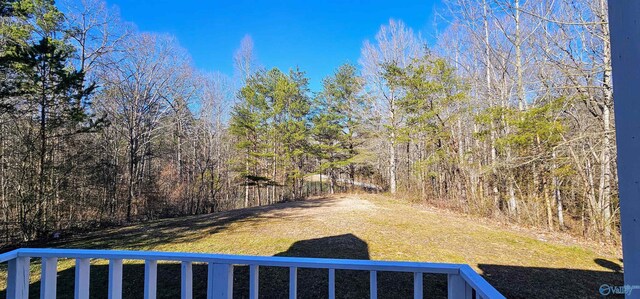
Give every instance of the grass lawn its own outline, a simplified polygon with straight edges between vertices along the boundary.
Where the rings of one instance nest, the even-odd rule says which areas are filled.
[[[91,248],[220,253],[274,256],[290,256],[465,263],[469,264],[508,298],[572,298],[599,297],[598,290],[601,284],[623,285],[620,254],[597,244],[575,240],[568,236],[509,227],[487,220],[481,220],[442,210],[418,207],[380,195],[363,195],[345,194],[335,196],[213,214],[155,221],[139,225],[101,231],[50,246],[64,248]],[[266,267],[260,271],[260,294],[266,298],[286,298],[288,290],[288,269]],[[412,296],[412,274],[379,273],[379,298],[404,298]],[[368,293],[368,272],[337,271],[337,296],[343,298],[361,298]],[[326,298],[327,280],[326,270],[301,269],[298,274],[300,298]],[[159,298],[179,298],[180,265],[167,263],[158,265]],[[144,265],[140,262],[131,262],[124,265],[124,293],[126,298],[142,298]],[[91,295],[96,298],[106,298],[107,261],[93,260],[91,271]],[[58,298],[73,298],[74,261],[59,260]],[[446,296],[446,277],[428,274],[425,278],[425,295],[437,298]],[[248,297],[248,268],[236,267],[234,277],[234,298]],[[201,297],[206,293],[206,265],[194,265],[194,296]],[[39,260],[33,259],[30,296],[37,298],[39,294]],[[0,297],[4,297],[6,263],[0,269]]]

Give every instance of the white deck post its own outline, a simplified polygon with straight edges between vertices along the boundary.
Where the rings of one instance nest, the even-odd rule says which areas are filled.
[[[57,258],[53,257],[46,257],[42,259],[41,267],[42,266],[41,272],[41,276],[40,283],[41,281],[40,292],[40,299],[56,299],[57,273]]]
[[[328,286],[329,290],[328,291],[329,299],[335,299],[335,269],[329,269]]]
[[[448,298],[451,299],[464,299],[465,297],[465,292],[466,288],[464,279],[458,274],[448,274]]]
[[[157,295],[157,260],[146,260],[145,263],[144,291],[144,299],[155,299]]]
[[[30,261],[30,257],[18,257],[14,259],[9,261],[8,264],[7,294],[7,299],[25,299],[29,298],[29,287],[30,267],[29,269]]]
[[[193,285],[192,262],[181,262],[181,299],[192,299],[193,295],[192,294]]]
[[[295,267],[290,267],[289,284],[289,298],[292,299],[296,299],[297,297],[297,268]]]
[[[624,268],[624,284],[631,286],[640,286],[640,1],[634,0],[608,0],[611,43],[615,117],[618,154],[618,167],[621,227]],[[633,290],[625,298],[640,298],[640,290]]]
[[[74,296],[75,299],[89,299],[90,275],[90,259],[86,258],[76,259],[75,275]]]
[[[123,263],[122,259],[111,259],[109,262],[109,270],[108,293],[108,299],[122,299],[122,273]]]
[[[221,264],[209,263],[209,270],[207,298],[210,299],[232,299],[233,291],[233,265],[227,264]]]
[[[423,277],[422,273],[418,272],[414,272],[414,299],[422,299],[423,297]]]
[[[370,298],[373,299],[377,299],[377,271],[370,271]]]
[[[259,266],[257,265],[250,265],[250,293],[249,298],[252,299],[258,299],[259,295]]]

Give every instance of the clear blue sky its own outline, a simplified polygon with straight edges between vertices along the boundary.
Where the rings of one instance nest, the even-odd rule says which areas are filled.
[[[285,71],[297,65],[306,72],[311,81],[312,90],[316,91],[320,88],[322,77],[333,73],[334,68],[346,62],[357,63],[363,41],[367,39],[373,39],[380,26],[387,23],[390,18],[402,20],[416,31],[421,31],[426,39],[433,33],[434,8],[439,6],[440,0],[427,0],[365,1],[361,0],[303,1],[250,1],[246,0],[230,1],[190,0],[106,0],[111,5],[118,5],[124,20],[135,23],[141,31],[164,32],[175,35],[192,56],[196,67],[206,71],[220,71],[232,76],[233,70],[232,56],[245,33],[251,35],[255,45],[254,51],[260,63],[267,68],[277,67]]]

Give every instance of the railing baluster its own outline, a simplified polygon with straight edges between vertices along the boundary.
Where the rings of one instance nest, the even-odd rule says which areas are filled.
[[[289,299],[293,299],[297,298],[297,267],[290,267],[289,284]]]
[[[76,259],[75,274],[74,297],[76,299],[89,299],[90,277],[90,259],[86,258],[82,258],[80,259]]]
[[[251,299],[258,299],[259,293],[259,266],[257,265],[250,265],[250,285],[249,287],[250,293],[249,295]]]
[[[8,261],[7,297],[9,299],[15,298],[16,299],[25,299],[29,298],[30,259],[29,257],[18,257]]]
[[[329,279],[328,283],[329,291],[329,299],[335,299],[335,269],[329,269]]]
[[[422,299],[423,297],[423,274],[419,272],[415,272],[414,275],[414,299]]]
[[[372,299],[376,299],[377,297],[377,271],[370,271],[370,298]]]
[[[448,274],[448,298],[451,299],[461,299],[465,298],[465,284],[466,284],[463,278],[458,274]]]
[[[465,299],[473,299],[473,289],[471,285],[465,282]]]
[[[181,299],[192,299],[193,295],[192,294],[193,285],[192,262],[181,262]]]
[[[219,264],[209,263],[209,271],[208,282],[207,299],[231,299],[233,295],[233,265],[227,264]]]
[[[145,260],[145,270],[144,293],[144,299],[155,299],[157,295],[157,260]]]
[[[42,264],[40,297],[42,299],[56,299],[57,272],[57,258],[53,257],[43,257],[42,260]]]
[[[109,262],[109,274],[108,299],[122,299],[122,283],[123,263],[122,259],[110,259]]]
[[[214,264],[209,262],[208,267],[207,286],[207,299],[214,299]]]

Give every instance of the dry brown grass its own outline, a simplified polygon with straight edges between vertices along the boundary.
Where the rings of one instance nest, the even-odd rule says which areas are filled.
[[[622,285],[621,263],[618,251],[599,244],[578,240],[560,233],[550,234],[533,230],[507,226],[490,220],[472,218],[464,215],[428,207],[421,207],[382,195],[341,194],[334,196],[199,216],[163,220],[132,226],[92,233],[77,239],[50,245],[57,247],[121,249],[222,253],[258,255],[305,256],[383,260],[468,263],[509,298],[537,298],[597,297],[599,285],[604,284]],[[60,261],[60,295],[72,294],[73,266],[72,261]],[[411,280],[402,276],[389,276],[381,279],[383,286],[388,285],[387,297],[403,297],[406,291],[400,282]],[[125,286],[130,294],[138,294],[141,290],[142,267],[133,265],[127,271],[131,277]],[[310,282],[304,282],[308,295],[316,295],[321,291],[325,274],[312,272],[307,275]],[[105,261],[95,261],[92,270],[92,284],[105,285]],[[442,277],[428,277],[427,292],[441,294],[444,287]],[[286,290],[272,289],[274,285],[261,278],[263,294],[275,297],[286,294]],[[246,274],[246,269],[237,269],[236,294],[246,294],[246,287],[241,278]],[[168,265],[160,274],[160,279],[174,280],[180,268]],[[358,274],[344,273],[343,279],[357,285],[367,283]],[[179,282],[166,282],[163,294],[172,299]],[[356,287],[343,289],[347,297],[357,298],[362,295]],[[271,269],[270,280],[286,280],[286,275]],[[38,265],[33,264],[33,282],[38,280]],[[202,269],[197,269],[195,277],[207,272]],[[37,294],[37,281],[31,294]]]

